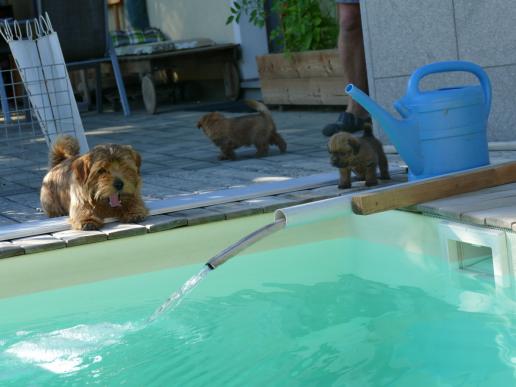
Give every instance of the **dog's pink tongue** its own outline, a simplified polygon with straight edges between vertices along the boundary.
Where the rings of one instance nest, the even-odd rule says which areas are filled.
[[[109,198],[109,203],[111,207],[117,207],[121,206],[121,202],[119,198],[119,194],[117,193],[113,193],[115,194],[111,194]]]

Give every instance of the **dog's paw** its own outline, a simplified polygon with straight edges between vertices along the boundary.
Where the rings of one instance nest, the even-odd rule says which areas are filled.
[[[378,181],[376,179],[374,180],[366,180],[365,182],[365,186],[369,186],[367,187],[378,185]]]
[[[134,215],[134,216],[127,218],[126,221],[128,223],[138,223],[144,220],[147,217],[144,215]]]
[[[391,178],[389,173],[385,173],[387,174],[382,174],[380,175],[380,179],[385,180],[390,180]]]
[[[142,221],[147,217],[148,213],[149,212],[139,212],[137,213],[127,213],[123,215],[119,218],[121,222],[128,223],[138,223]]]
[[[97,230],[100,228],[94,223],[88,222],[81,225],[81,230],[84,231],[92,231]]]

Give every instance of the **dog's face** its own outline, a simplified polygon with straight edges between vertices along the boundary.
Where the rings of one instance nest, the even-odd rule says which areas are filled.
[[[330,161],[332,165],[338,168],[346,168],[355,165],[357,156],[360,150],[361,145],[358,139],[349,133],[343,132],[338,132],[331,137],[328,142],[328,151],[330,154]]]
[[[76,180],[82,187],[93,202],[100,202],[105,201],[112,207],[120,207],[124,196],[131,196],[139,193],[141,185],[140,169],[141,163],[141,157],[131,146],[125,145],[108,144],[96,146],[89,152],[75,160],[72,165],[72,170]]]
[[[204,133],[208,136],[210,136],[211,132],[216,129],[216,123],[225,118],[221,113],[217,112],[206,113],[198,122],[197,125],[198,128],[203,130]]]

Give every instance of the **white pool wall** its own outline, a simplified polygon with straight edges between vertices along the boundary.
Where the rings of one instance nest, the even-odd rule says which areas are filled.
[[[438,257],[447,261],[452,269],[457,269],[457,255],[453,249],[461,249],[460,244],[486,247],[490,249],[492,258],[492,270],[496,285],[503,288],[516,287],[516,234],[510,230],[478,226],[439,218],[406,211],[394,210],[368,215],[357,215],[352,212],[351,205],[352,194],[339,197],[278,210],[275,214],[275,220],[284,220],[288,227],[307,225],[314,222],[338,218],[343,218],[342,228],[345,235],[354,236],[376,243],[398,246],[408,252]]]
[[[363,239],[371,240],[373,242],[399,246],[408,251],[416,253],[426,253],[432,255],[440,255],[439,236],[437,225],[442,220],[404,211],[390,211],[369,215],[357,215],[352,212],[351,205],[352,194],[329,199],[281,209],[275,212],[275,220],[285,219],[287,227],[295,227],[337,218],[343,218],[342,226],[344,235],[356,235]]]

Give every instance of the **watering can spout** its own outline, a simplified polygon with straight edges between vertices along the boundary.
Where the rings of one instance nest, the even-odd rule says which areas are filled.
[[[424,165],[420,150],[417,123],[409,119],[400,120],[395,118],[367,95],[358,88],[352,84],[348,84],[345,89],[346,93],[355,101],[361,105],[364,109],[368,111],[373,119],[377,121],[387,134],[389,138],[407,164],[410,170],[414,174],[418,174],[422,172]]]

